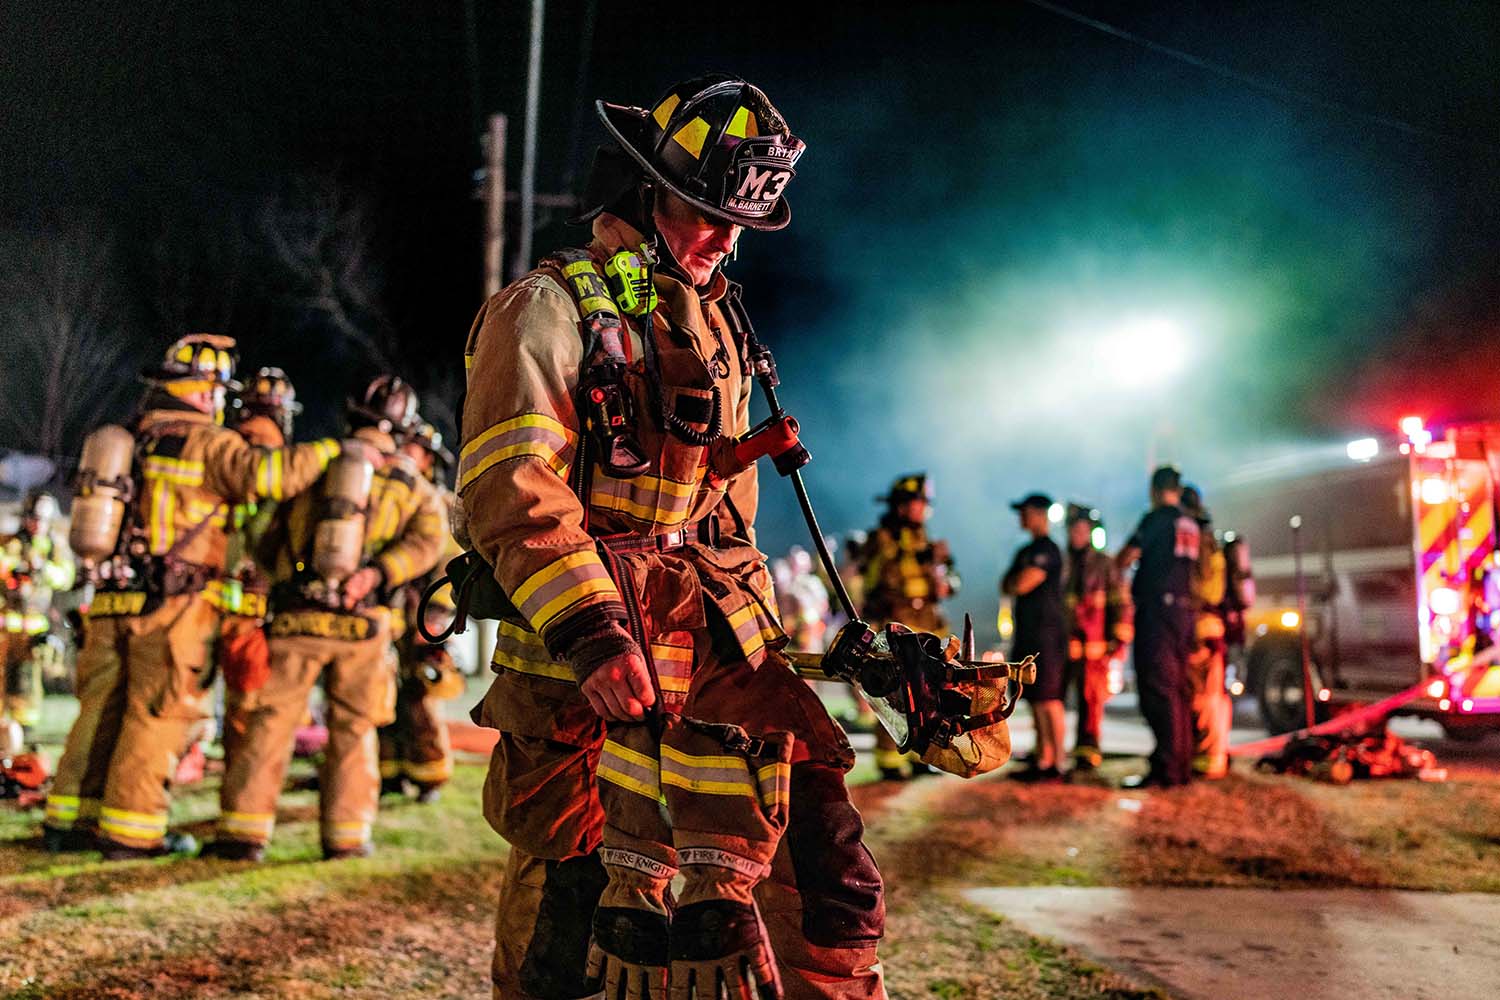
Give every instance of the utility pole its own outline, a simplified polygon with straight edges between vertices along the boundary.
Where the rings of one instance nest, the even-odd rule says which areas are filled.
[[[536,155],[541,64],[545,15],[545,0],[532,0],[526,100],[526,116],[524,124],[522,171],[521,177],[519,235],[516,253],[512,262],[512,279],[518,278],[530,269],[535,208]]]
[[[504,283],[504,228],[506,193],[505,167],[507,116],[503,114],[492,114],[489,118],[489,125],[485,143],[486,162],[485,179],[485,251],[484,255],[485,295],[487,299],[500,291]]]

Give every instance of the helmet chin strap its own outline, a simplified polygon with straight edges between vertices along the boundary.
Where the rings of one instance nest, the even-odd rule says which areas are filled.
[[[643,232],[648,247],[656,263],[656,267],[675,279],[700,290],[708,288],[712,284],[714,276],[723,269],[724,258],[717,264],[707,280],[702,285],[695,284],[686,269],[677,259],[670,246],[657,227],[654,213],[656,193],[654,185],[649,181],[643,181],[640,190]],[[731,257],[737,255],[738,239]]]

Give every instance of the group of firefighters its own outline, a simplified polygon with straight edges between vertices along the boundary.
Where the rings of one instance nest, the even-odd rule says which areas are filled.
[[[109,858],[158,854],[179,848],[168,835],[168,784],[196,723],[212,714],[215,668],[224,675],[225,767],[218,832],[205,854],[259,860],[270,837],[295,734],[320,675],[329,741],[320,775],[322,850],[329,859],[367,853],[383,774],[431,790],[448,775],[442,727],[422,712],[447,664],[418,634],[412,596],[445,565],[457,614],[498,620],[491,686],[472,717],[498,733],[481,801],[485,817],[507,843],[492,970],[495,996],[544,998],[701,996],[882,997],[883,886],[844,781],[855,754],[792,655],[755,530],[761,456],[797,488],[811,528],[816,522],[796,470],[810,458],[774,395],[779,376],[723,266],[745,230],[780,231],[792,216],[785,194],[805,147],[759,88],[716,74],[676,84],[650,107],[596,104],[612,143],[599,150],[583,201],[593,241],[555,254],[484,304],[469,334],[455,498],[437,485],[444,452],[404,382],[382,375],[348,404],[346,438],[287,444],[295,403],[284,375],[264,369],[244,392],[235,429],[221,426],[226,391],[233,390],[234,342],[206,334],[180,339],[154,372],[134,426],[90,436],[70,533],[94,585],[76,670],[80,708],[45,808],[47,846],[62,850],[96,838]],[[887,722],[880,763],[904,774],[902,757],[971,776],[1006,760],[1011,687],[1030,667],[982,664],[947,629],[940,604],[960,586],[946,544],[928,539],[929,483],[917,474],[893,485],[886,515],[858,549],[861,614],[832,641],[824,672],[843,666]],[[1004,582],[1018,600],[1017,654],[1037,654],[1038,776],[1058,765],[1060,669],[1073,660],[1089,706],[1078,759],[1097,760],[1098,668],[1129,639],[1130,614],[1114,568],[1088,549],[1065,564],[1035,529],[1038,497],[1019,505],[1038,542]],[[1177,682],[1180,613],[1156,561],[1198,564],[1198,526],[1167,486],[1120,561],[1140,550],[1135,589],[1136,661],[1163,694]],[[1066,641],[1027,649],[1019,623],[1035,594],[1071,607]],[[377,726],[391,721],[398,686],[407,707],[378,763]],[[1165,746],[1181,717],[1159,705],[1146,711]],[[1175,784],[1175,748],[1153,757],[1152,779]],[[749,400],[758,385],[772,417],[752,427]],[[448,551],[449,503],[459,552]]]
[[[436,701],[462,690],[455,666],[442,647],[423,640],[415,627],[416,597],[451,546],[443,471],[452,461],[409,386],[389,374],[377,377],[347,403],[347,437],[291,444],[296,392],[280,368],[263,368],[244,387],[234,379],[235,343],[222,335],[193,334],[172,343],[160,365],[142,374],[148,386],[129,428],[109,424],[89,435],[81,458],[66,561],[45,517],[57,507],[45,493],[27,500],[20,533],[4,543],[7,591],[6,714],[28,728],[40,721],[39,653],[53,648],[48,591],[71,586],[75,557],[86,585],[74,686],[80,703],[45,801],[44,844],[54,852],[96,846],[110,859],[192,853],[194,838],[169,830],[170,792],[182,760],[219,721],[225,753],[217,834],[201,853],[229,859],[260,860],[273,832],[277,802],[299,728],[310,720],[310,692],[321,676],[326,744],[319,780],[323,853],[328,859],[367,854],[379,794],[411,787],[429,800],[452,772],[447,730],[438,720]]]

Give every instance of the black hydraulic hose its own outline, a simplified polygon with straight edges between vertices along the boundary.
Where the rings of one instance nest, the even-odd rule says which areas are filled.
[[[820,528],[807,490],[799,470],[794,469],[789,474],[805,521],[810,532],[812,541],[840,606],[850,621],[859,617],[833,559]],[[773,419],[778,419],[784,415],[775,390],[774,382],[767,372],[757,372],[757,379],[765,396]],[[752,335],[747,339],[747,343],[759,348]]]
[[[807,491],[799,470],[794,470],[790,476],[813,542],[841,608],[851,621],[859,617],[827,546],[819,526]]]

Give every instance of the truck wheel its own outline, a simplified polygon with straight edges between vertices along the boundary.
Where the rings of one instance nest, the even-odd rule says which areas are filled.
[[[1259,690],[1257,694],[1262,722],[1274,736],[1302,728],[1306,723],[1305,696],[1302,668],[1299,656],[1278,650],[1269,657],[1261,673]]]

